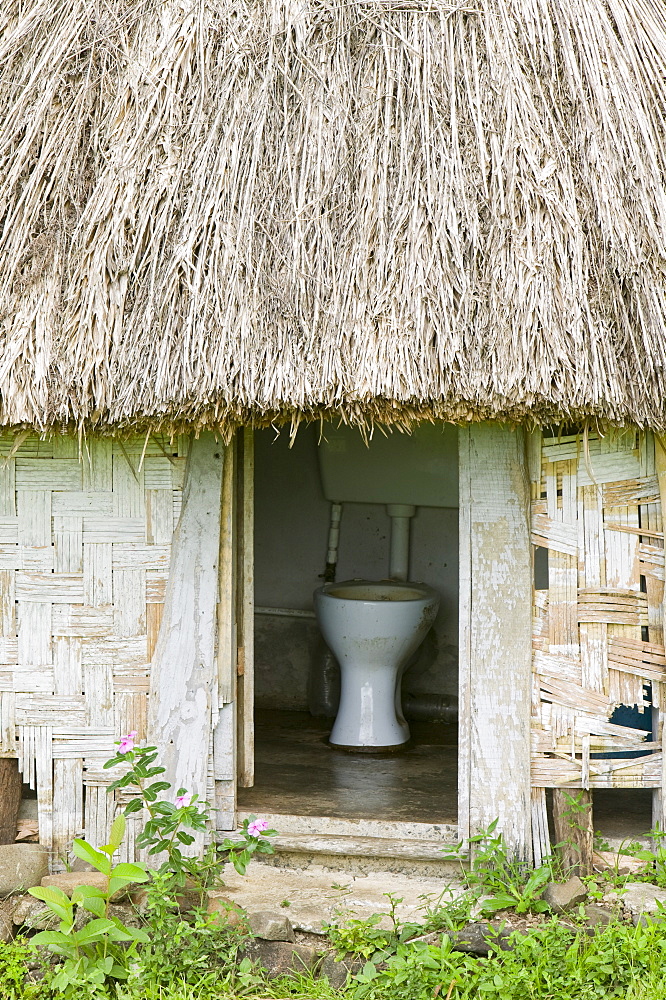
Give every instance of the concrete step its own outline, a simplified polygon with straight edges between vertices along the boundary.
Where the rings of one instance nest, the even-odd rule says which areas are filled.
[[[461,863],[446,858],[443,853],[443,847],[456,844],[457,829],[451,825],[385,823],[371,820],[340,820],[336,818],[275,815],[263,816],[279,834],[271,839],[276,854],[256,856],[262,862],[283,867],[306,868],[313,866],[359,874],[376,871],[397,872],[414,875],[455,878],[460,875]]]
[[[416,840],[435,841],[441,844],[456,844],[458,840],[458,828],[456,823],[428,823],[408,822],[355,818],[343,818],[327,816],[261,812],[261,818],[266,820],[271,828],[275,829],[280,836],[305,834],[379,838],[383,839]],[[238,815],[240,822],[254,814],[241,810]]]

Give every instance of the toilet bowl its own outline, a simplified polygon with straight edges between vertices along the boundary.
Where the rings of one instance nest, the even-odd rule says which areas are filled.
[[[399,746],[409,739],[409,727],[402,714],[399,684],[406,663],[424,639],[437,614],[440,596],[434,589],[419,583],[353,580],[325,585],[314,592],[314,607],[322,635],[339,662],[341,673],[341,693],[339,709],[330,737],[331,745],[348,748],[387,749]]]

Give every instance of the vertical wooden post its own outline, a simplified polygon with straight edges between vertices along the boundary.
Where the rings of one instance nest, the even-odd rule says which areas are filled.
[[[22,782],[17,760],[13,758],[0,758],[0,845],[13,844],[16,838],[17,830],[17,820],[21,800]]]
[[[215,658],[216,611],[218,596],[218,550],[223,462],[223,448],[212,433],[206,432],[192,442],[188,458],[181,515],[174,535],[163,614],[151,668],[148,734],[150,741],[157,745],[173,794],[181,787],[206,799],[208,765],[212,736],[212,711],[217,705]]]
[[[238,782],[241,787],[251,787],[254,783],[254,431],[250,428],[245,428],[239,441],[239,458],[238,561],[237,613],[238,631],[238,679],[237,686],[238,708]]]
[[[554,788],[553,793],[553,817],[555,841],[558,846],[558,854],[565,870],[574,870],[579,876],[587,876],[593,873],[593,846],[594,838],[592,806],[592,791],[574,788],[568,789]],[[570,801],[571,797],[577,801],[575,806]]]
[[[463,835],[475,835],[496,819],[511,854],[519,859],[532,860],[531,830],[530,733],[532,670],[532,584],[529,519],[529,492],[524,431],[496,423],[481,423],[459,429],[461,562],[460,639],[460,684],[459,821]]]
[[[215,728],[213,757],[216,807],[216,830],[232,831],[236,825],[237,762],[237,698],[238,678],[237,674],[238,654],[237,629],[237,573],[236,568],[237,546],[237,437],[225,447],[225,462],[221,500],[221,525],[219,547],[219,569],[217,669],[219,709],[219,717]]]
[[[660,702],[659,709],[653,709],[653,739],[662,741],[662,762],[661,787],[654,789],[653,797],[652,824],[654,828],[658,827],[662,831],[666,831],[666,710],[664,704]],[[662,523],[666,524],[666,441],[663,436],[654,434],[655,461],[661,504]],[[666,587],[664,593],[664,603],[662,607],[662,621],[665,635],[666,633]],[[666,685],[661,683],[661,698],[665,695]]]

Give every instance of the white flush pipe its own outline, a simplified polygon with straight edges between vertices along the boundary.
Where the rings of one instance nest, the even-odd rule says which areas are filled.
[[[331,505],[326,566],[324,577],[325,582],[333,582],[335,579],[336,568],[338,559],[338,553],[342,507],[342,503],[333,501]]]
[[[416,511],[415,506],[402,504],[389,504],[386,511],[391,519],[390,554],[389,559],[389,579],[399,581],[407,581],[409,576],[410,522]]]

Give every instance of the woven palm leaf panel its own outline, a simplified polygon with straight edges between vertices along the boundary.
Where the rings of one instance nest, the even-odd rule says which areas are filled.
[[[102,769],[118,736],[133,729],[145,738],[149,666],[160,623],[174,525],[180,509],[186,443],[159,438],[91,439],[83,441],[63,436],[46,441],[25,435],[0,437],[0,753],[17,757],[24,781],[37,791],[40,842],[50,848],[55,866],[66,857],[73,838],[84,830],[93,843],[104,843],[116,804],[106,790],[112,774]],[[132,822],[124,852],[127,858],[134,857]]]
[[[532,748],[533,829],[536,857],[548,845],[544,788],[562,786],[571,788],[662,787],[662,743],[666,670],[663,627],[664,553],[661,506],[653,434],[629,428],[597,434],[549,437],[537,431],[530,441],[531,531],[533,549],[547,549],[548,589],[534,589]],[[647,716],[646,725],[619,725],[609,720],[619,705],[634,707],[638,722]],[[653,705],[659,720],[653,743],[649,732]]]

